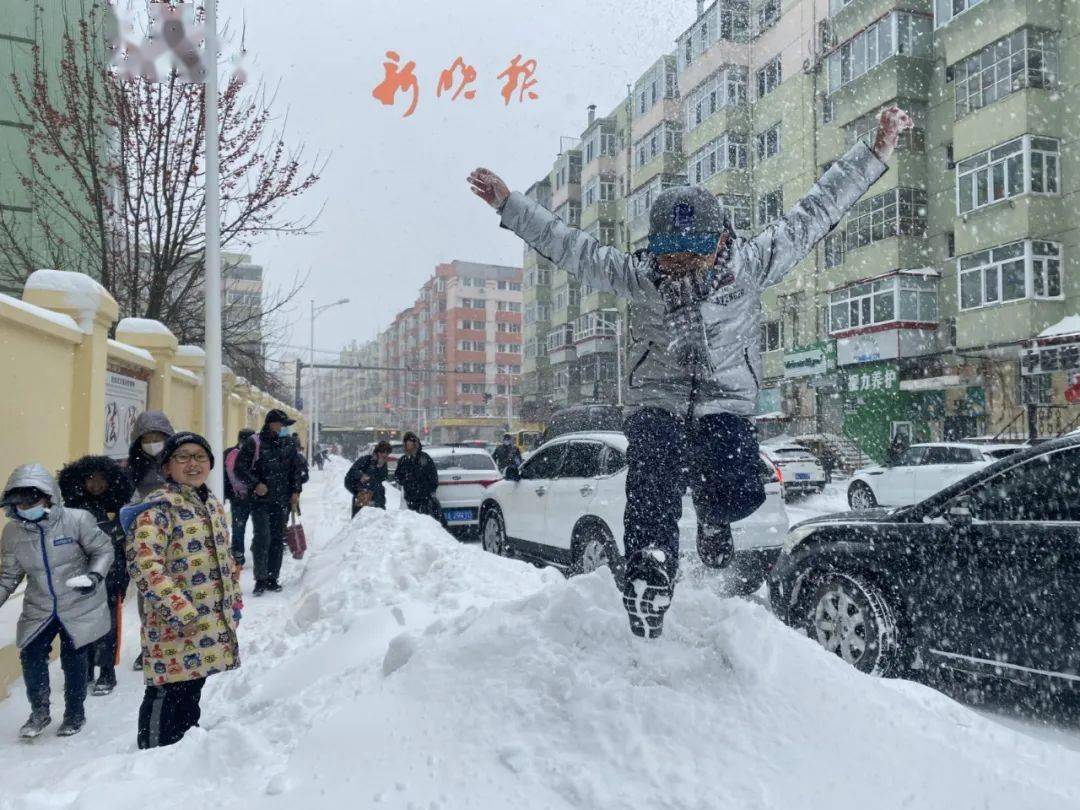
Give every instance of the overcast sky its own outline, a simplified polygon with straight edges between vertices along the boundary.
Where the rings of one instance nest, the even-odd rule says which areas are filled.
[[[254,259],[264,265],[270,285],[286,285],[297,271],[311,274],[293,318],[292,344],[308,345],[308,298],[324,304],[348,296],[350,304],[324,314],[317,322],[316,347],[334,350],[349,341],[371,339],[401,309],[410,305],[437,263],[454,259],[521,265],[522,245],[512,234],[498,228],[495,214],[469,192],[465,179],[473,168],[482,164],[501,174],[511,188],[521,190],[549,171],[562,135],[577,137],[586,125],[587,105],[594,102],[603,116],[625,97],[625,85],[638,77],[695,19],[695,0],[550,0],[518,3],[490,0],[363,2],[340,0],[300,3],[295,0],[226,0],[219,5],[221,18],[246,21],[249,73],[278,87],[278,112],[288,112],[288,141],[331,156],[322,181],[295,210],[326,209],[313,235],[272,240],[255,248]],[[415,63],[421,94],[415,114],[403,119],[409,98],[399,93],[396,107],[384,107],[371,94],[383,77],[384,52],[391,49]],[[538,99],[504,106],[498,76],[518,53],[537,60]],[[477,69],[475,100],[435,98],[439,74],[459,56]]]

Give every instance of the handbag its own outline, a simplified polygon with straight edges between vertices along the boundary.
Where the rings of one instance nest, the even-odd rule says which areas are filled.
[[[296,519],[299,514],[299,507],[298,507],[290,513],[290,523],[286,531],[286,541],[292,556],[295,559],[302,559],[307,548],[307,544],[305,532],[301,523],[298,523]]]

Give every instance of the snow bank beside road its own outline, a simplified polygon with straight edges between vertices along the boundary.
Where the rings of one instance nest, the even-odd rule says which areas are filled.
[[[347,524],[348,495],[339,487],[344,468],[337,462],[312,478],[320,499],[304,503],[312,551],[300,565],[288,566],[283,596],[250,600],[244,624],[242,670],[210,679],[204,703],[206,724],[173,749],[134,752],[134,710],[141,691],[127,677],[114,697],[90,700],[87,732],[69,740],[46,737],[29,747],[13,742],[26,703],[13,699],[0,706],[0,808],[143,808],[157,801],[313,808],[695,808],[1043,808],[1080,806],[1080,755],[1003,728],[930,690],[911,684],[867,679],[778,623],[758,604],[719,597],[693,582],[682,583],[661,642],[633,639],[607,572],[569,581],[552,571],[494,557],[450,538],[432,521],[407,512],[370,510]]]

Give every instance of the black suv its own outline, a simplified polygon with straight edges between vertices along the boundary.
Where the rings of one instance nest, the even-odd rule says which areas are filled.
[[[1022,450],[978,471],[917,504],[896,509],[881,508],[819,517],[794,526],[768,579],[775,614],[864,672],[885,676],[906,674],[909,670],[945,668],[1022,683],[1055,692],[1080,688],[1080,436],[1069,436]]]

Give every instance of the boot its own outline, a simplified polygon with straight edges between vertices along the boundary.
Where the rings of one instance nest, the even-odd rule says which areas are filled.
[[[734,557],[733,539],[730,524],[724,523],[708,526],[699,521],[697,531],[697,549],[702,563],[709,568],[720,569],[727,567]]]
[[[79,714],[72,716],[66,715],[61,725],[57,731],[57,736],[64,737],[72,736],[80,732],[85,724],[85,714]]]
[[[99,676],[93,685],[91,692],[92,696],[102,696],[110,694],[115,688],[117,684],[114,668],[101,668]]]
[[[270,578],[265,584],[266,589],[272,592],[281,592],[283,589],[282,585],[278,582],[277,578]]]
[[[41,734],[47,726],[51,725],[51,719],[48,707],[33,710],[28,720],[20,729],[20,737],[24,739],[31,739],[35,738]]]
[[[265,592],[267,588],[266,582],[263,580],[256,580],[253,591],[253,595],[256,597],[262,596]]]
[[[670,606],[673,593],[673,581],[667,569],[667,554],[662,550],[651,547],[633,553],[627,562],[623,591],[623,603],[627,612],[632,632],[639,637],[654,639],[662,635],[664,614]]]

